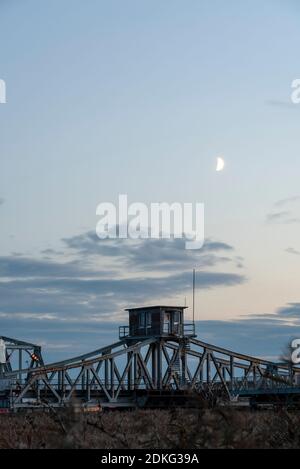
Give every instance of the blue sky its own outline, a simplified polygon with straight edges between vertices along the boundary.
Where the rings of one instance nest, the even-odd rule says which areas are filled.
[[[0,76],[7,84],[7,104],[0,106],[0,268],[1,282],[0,311],[3,334],[42,342],[53,353],[66,353],[66,347],[80,343],[97,347],[102,327],[110,328],[124,321],[121,310],[129,304],[190,301],[191,269],[197,267],[197,311],[200,336],[209,335],[215,342],[254,353],[273,355],[289,337],[297,335],[299,291],[298,275],[300,246],[299,235],[300,105],[291,104],[291,84],[300,74],[297,56],[300,40],[299,20],[300,9],[296,1],[177,1],[76,1],[0,0]],[[94,238],[97,205],[104,201],[117,201],[119,193],[127,193],[131,202],[205,202],[206,249],[194,255],[183,253],[180,243],[141,243],[135,251],[129,243],[117,245],[97,242]],[[226,169],[221,175],[213,171],[217,154],[224,154]],[[255,345],[263,329],[266,342]],[[88,330],[99,326],[99,337]],[[244,336],[245,327],[249,334],[249,341]],[[80,331],[87,331],[84,339]]]

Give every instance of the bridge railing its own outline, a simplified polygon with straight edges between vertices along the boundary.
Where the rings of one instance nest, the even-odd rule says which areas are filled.
[[[178,333],[176,334],[169,334],[171,335],[186,336],[190,337],[191,336],[195,336],[195,324],[193,323],[183,323],[178,329]],[[119,338],[122,339],[129,337],[132,335],[135,335],[134,330],[130,330],[130,327],[127,325],[123,326],[119,326]],[[167,331],[164,331],[164,334],[167,335]]]
[[[294,383],[289,382],[286,376],[275,376],[269,378],[267,377],[256,380],[240,378],[235,378],[233,382],[233,390],[238,391],[244,392],[257,390],[258,391],[267,391],[283,389],[287,389],[298,388]]]
[[[184,323],[183,326],[183,336],[195,336],[195,323]]]

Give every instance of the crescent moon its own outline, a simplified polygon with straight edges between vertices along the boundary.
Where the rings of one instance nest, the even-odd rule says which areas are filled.
[[[222,157],[218,157],[217,160],[216,171],[219,172],[223,170],[225,166],[225,162],[223,158]]]

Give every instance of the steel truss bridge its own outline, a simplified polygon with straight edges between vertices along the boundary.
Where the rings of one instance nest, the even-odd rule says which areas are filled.
[[[129,340],[125,338],[115,343],[86,354],[62,361],[45,365],[43,361],[40,346],[4,337],[0,338],[5,342],[7,360],[5,364],[0,364],[0,407],[15,410],[22,408],[62,407],[70,405],[75,405],[91,408],[95,406],[108,407],[126,407],[170,405],[186,405],[192,396],[200,396],[205,399],[220,399],[231,402],[238,402],[242,397],[257,401],[274,400],[281,402],[290,399],[300,402],[299,368],[283,363],[275,363],[234,352],[200,341],[193,337],[154,337]]]

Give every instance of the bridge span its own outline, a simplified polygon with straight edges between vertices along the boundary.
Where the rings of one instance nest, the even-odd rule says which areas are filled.
[[[231,351],[196,339],[194,324],[184,324],[184,307],[155,306],[129,310],[129,325],[120,327],[118,341],[114,343],[85,354],[55,363],[44,364],[41,349],[38,345],[0,336],[0,344],[5,351],[5,357],[0,359],[0,410],[6,409],[15,410],[27,408],[63,407],[73,405],[88,409],[122,407],[136,407],[185,406],[206,401],[210,404],[217,402],[237,403],[247,398],[252,404],[267,403],[280,404],[289,403],[300,404],[300,368],[287,363],[277,363]]]

